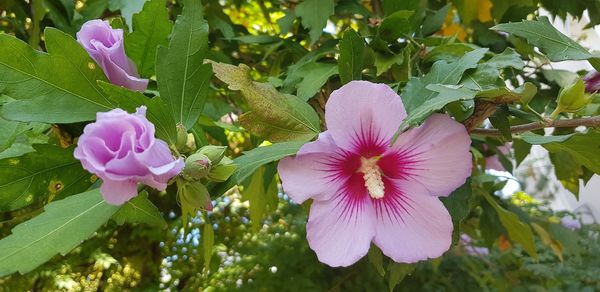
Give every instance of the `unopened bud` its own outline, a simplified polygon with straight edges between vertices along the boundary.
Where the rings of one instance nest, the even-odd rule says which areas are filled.
[[[188,139],[188,135],[187,130],[182,124],[178,124],[176,127],[176,143],[175,145],[178,150],[184,149],[186,145]]]
[[[585,93],[585,85],[582,79],[576,79],[578,80],[574,83],[561,89],[558,99],[558,108],[563,112],[575,112],[579,110],[589,103],[591,99],[590,95]]]
[[[229,157],[224,157],[219,164],[211,168],[208,176],[209,180],[217,182],[223,182],[227,180],[233,174],[237,167]]]
[[[211,166],[211,162],[209,158],[205,155],[201,153],[196,153],[186,158],[185,162],[185,166],[182,172],[183,178],[190,181],[196,181],[203,178],[207,177],[210,171]]]
[[[209,145],[201,148],[197,153],[200,153],[206,155],[213,165],[217,165],[223,159],[227,147],[225,146],[219,146]]]

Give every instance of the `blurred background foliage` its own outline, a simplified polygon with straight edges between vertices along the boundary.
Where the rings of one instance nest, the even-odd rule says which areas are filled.
[[[571,218],[571,214],[557,213],[522,191],[507,199],[502,190],[507,182],[506,177],[485,172],[485,158],[497,155],[506,169],[512,172],[513,160],[520,163],[529,152],[529,145],[514,141],[515,154],[504,154],[497,148],[507,141],[501,137],[475,137],[473,150],[477,165],[470,187],[459,189],[453,196],[459,201],[445,202],[456,221],[455,246],[441,258],[409,266],[391,263],[374,247],[363,260],[350,268],[332,269],[318,262],[305,239],[306,206],[295,205],[276,187],[275,162],[263,166],[242,184],[231,189],[231,182],[211,186],[214,210],[191,219],[185,231],[182,225],[180,208],[170,192],[166,194],[151,193],[154,202],[169,223],[167,230],[140,224],[117,225],[113,220],[65,257],[59,256],[25,276],[16,274],[0,279],[0,291],[50,290],[93,291],[199,290],[220,291],[239,289],[246,291],[381,291],[394,289],[398,291],[432,290],[453,291],[489,290],[546,291],[600,291],[600,226],[592,224],[574,228],[560,222],[563,217]],[[496,24],[534,18],[541,6],[555,17],[581,17],[587,8],[592,25],[600,23],[600,0],[454,0],[361,1],[357,0],[281,0],[261,1],[239,0],[204,0],[203,4],[210,29],[210,59],[231,64],[243,63],[251,67],[253,79],[269,83],[281,91],[305,98],[321,116],[326,97],[343,83],[336,60],[339,55],[338,42],[349,28],[372,40],[364,48],[361,61],[364,79],[375,80],[402,88],[411,76],[421,76],[438,60],[456,60],[479,45],[499,54],[512,46],[525,61],[527,70],[504,69],[502,78],[516,87],[525,80],[540,88],[530,104],[533,112],[551,112],[564,74],[540,74],[549,60],[519,37],[503,35],[488,29]],[[51,26],[73,35],[85,21],[97,18],[110,19],[115,26],[130,27],[133,15],[142,9],[144,0],[0,0],[0,31],[12,34],[37,48],[44,49],[43,28]],[[202,118],[192,130],[198,145],[212,144],[229,146],[227,155],[233,158],[266,143],[241,128],[237,117],[248,108],[238,92],[228,90],[215,78]],[[1,159],[32,151],[31,144],[48,143],[67,147],[81,132],[83,124],[49,125],[33,123],[16,135],[11,147],[0,148]],[[12,227],[40,213],[43,201],[25,208],[0,214],[0,237],[8,236]],[[268,199],[257,212],[252,210],[244,191],[255,190],[260,177],[269,182],[258,191]],[[469,116],[474,106],[457,102],[457,110],[445,109],[460,121]],[[169,0],[167,5],[172,20],[181,12],[181,3]],[[398,31],[404,29],[417,32],[404,42],[396,42]],[[591,172],[579,165],[575,181],[590,179]],[[532,112],[523,112],[510,118],[513,124],[525,122]],[[409,18],[393,13],[402,10],[412,11],[420,17]],[[522,237],[532,237],[531,246],[523,246],[513,232]],[[599,108],[593,104],[587,110],[596,114]],[[497,116],[496,126],[509,117]],[[9,101],[3,96],[0,104]]]

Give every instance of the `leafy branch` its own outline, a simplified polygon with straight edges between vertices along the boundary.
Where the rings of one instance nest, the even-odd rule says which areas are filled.
[[[512,134],[516,134],[529,131],[552,127],[561,128],[572,128],[580,126],[593,127],[593,128],[600,127],[600,116],[593,116],[593,117],[573,119],[567,120],[549,120],[541,122],[534,122],[510,127],[510,131]],[[501,137],[502,135],[499,129],[476,128],[471,131],[471,134],[494,137]]]

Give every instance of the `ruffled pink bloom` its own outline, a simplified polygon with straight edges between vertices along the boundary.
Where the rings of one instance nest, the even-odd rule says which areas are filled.
[[[142,106],[137,109],[136,113],[130,114],[120,109],[116,109],[103,113],[98,113],[96,122],[86,125],[84,132],[79,138],[77,147],[74,152],[75,158],[81,161],[84,168],[102,179],[103,183],[100,189],[105,200],[109,203],[115,205],[120,205],[137,195],[137,184],[141,183],[162,191],[166,188],[169,180],[180,172],[185,164],[182,158],[176,160],[172,155],[167,143],[154,137],[155,129],[154,125],[145,118],[146,107]]]
[[[77,34],[77,40],[84,48],[96,63],[100,66],[111,83],[131,89],[131,90],[143,92],[147,87],[148,83],[148,79],[140,79],[136,67],[125,54],[124,42],[122,29],[113,29],[107,21],[97,20],[91,20],[85,23]]]
[[[304,145],[295,156],[282,159],[278,167],[284,190],[297,204],[309,199],[313,200],[307,226],[307,238],[310,246],[316,253],[320,261],[331,266],[347,266],[356,262],[367,253],[372,242],[394,261],[411,263],[426,259],[440,257],[450,246],[453,227],[451,217],[437,196],[446,196],[465,182],[471,171],[470,139],[465,128],[445,114],[434,114],[420,126],[402,133],[394,144],[390,145],[393,135],[407,115],[399,96],[387,85],[361,81],[352,81],[332,93],[326,105],[325,116],[328,130],[320,134],[317,140]]]

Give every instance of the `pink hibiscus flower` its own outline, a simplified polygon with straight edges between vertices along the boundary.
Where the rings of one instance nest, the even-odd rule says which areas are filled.
[[[307,238],[310,246],[316,253],[320,261],[331,266],[349,266],[366,255],[372,242],[394,261],[410,263],[440,256],[450,248],[453,227],[450,215],[437,196],[446,196],[465,182],[471,171],[470,139],[465,127],[444,114],[434,114],[420,126],[402,133],[394,144],[390,145],[393,136],[407,114],[399,96],[387,85],[361,81],[352,81],[332,93],[326,105],[326,122],[329,130],[320,134],[316,141],[305,144],[295,156],[282,159],[278,167],[284,190],[297,204],[309,199],[313,200],[307,225]]]

